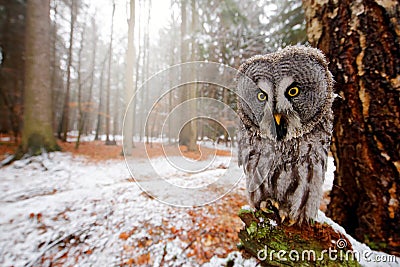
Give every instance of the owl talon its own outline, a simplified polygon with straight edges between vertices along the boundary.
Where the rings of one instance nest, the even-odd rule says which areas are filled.
[[[283,224],[286,218],[287,217],[283,215],[282,217],[281,215],[281,224]]]
[[[294,225],[296,222],[295,220],[291,219],[289,221],[288,227],[289,225],[289,227]]]
[[[269,211],[267,207],[267,202],[266,201],[262,201],[260,204],[260,209],[265,212],[269,212]]]

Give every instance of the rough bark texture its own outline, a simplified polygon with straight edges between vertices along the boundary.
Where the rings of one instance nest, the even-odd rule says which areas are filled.
[[[27,0],[27,31],[26,40],[25,87],[24,110],[24,124],[22,133],[21,154],[26,153],[33,155],[40,154],[43,150],[48,151],[59,150],[53,135],[52,122],[50,76],[50,59],[49,55],[50,35],[50,19],[49,15],[50,9],[50,4],[49,0]]]
[[[334,186],[330,196],[332,200],[328,208],[328,215],[344,227],[351,234],[371,247],[399,255],[400,247],[400,218],[399,205],[400,185],[399,176],[400,168],[399,101],[400,79],[400,13],[399,2],[395,0],[342,0],[303,0],[307,24],[307,33],[310,44],[324,51],[330,60],[330,69],[336,79],[336,92],[339,96],[334,104],[335,124],[331,150],[335,159],[336,169]]]

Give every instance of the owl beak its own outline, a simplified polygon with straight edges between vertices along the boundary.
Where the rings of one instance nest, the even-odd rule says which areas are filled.
[[[286,136],[287,132],[287,126],[285,118],[280,113],[276,113],[275,115],[274,113],[275,125],[274,132],[276,133],[277,139],[277,140],[281,140]]]
[[[277,125],[280,125],[282,114],[278,114],[280,113],[274,115],[275,121]]]

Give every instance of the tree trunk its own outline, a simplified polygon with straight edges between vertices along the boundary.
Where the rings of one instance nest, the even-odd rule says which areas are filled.
[[[111,141],[109,135],[110,137],[111,118],[110,105],[110,101],[111,93],[110,95],[111,87],[111,67],[113,51],[112,52],[113,38],[113,28],[114,20],[115,6],[115,2],[113,1],[112,13],[111,26],[110,40],[109,47],[108,64],[107,88],[106,105],[106,139],[105,144],[108,145],[116,145],[115,140]]]
[[[89,86],[89,92],[87,100],[86,111],[84,114],[85,117],[84,122],[85,126],[85,130],[84,131],[87,136],[89,133],[93,128],[93,124],[90,123],[91,121],[93,110],[95,109],[93,100],[92,99],[93,95],[94,77],[95,77],[96,65],[97,44],[98,40],[97,31],[97,27],[96,22],[94,17],[92,17],[91,22],[93,32],[92,39],[92,45],[91,66],[91,70]]]
[[[190,122],[190,131],[188,147],[188,151],[198,151],[197,142],[197,124],[198,120],[194,118],[196,118],[196,111],[197,107],[196,105],[196,101],[191,101],[190,108],[190,112],[192,120]],[[192,34],[193,34],[191,42],[191,61],[196,61],[196,40],[194,36],[196,32],[197,28],[197,15],[196,2],[195,0],[191,0],[191,9],[192,13],[191,30]],[[197,95],[197,83],[193,83],[190,89],[189,94],[189,99],[194,100]],[[194,80],[195,82],[197,73],[195,69],[192,69],[191,73],[193,82]]]
[[[186,0],[181,0],[181,53],[180,55],[181,59],[181,63],[187,62],[187,60],[193,57],[188,58],[189,44],[187,37],[187,28],[188,21],[187,17],[188,1]],[[183,145],[187,147],[189,151],[193,151],[197,149],[193,145],[193,141],[192,134],[193,132],[191,122],[182,121],[180,125],[181,129],[179,133],[179,145]],[[180,98],[181,104],[189,99],[191,95],[190,91],[194,89],[190,87],[186,86],[182,88]]]
[[[96,127],[95,140],[100,140],[100,131],[102,130],[103,124],[103,108],[103,92],[104,74],[106,62],[107,57],[106,56],[101,65],[100,83],[99,86],[99,99],[97,113],[97,120]],[[110,52],[109,50],[108,54]]]
[[[73,59],[73,52],[74,34],[75,22],[77,14],[77,10],[76,6],[75,1],[71,1],[71,7],[70,16],[71,14],[70,23],[69,46],[68,53],[67,76],[66,92],[62,117],[62,128],[63,134],[62,139],[64,142],[67,141],[67,136],[69,125],[69,110],[71,79],[71,71]]]
[[[124,121],[123,135],[124,149],[125,155],[132,155],[132,149],[134,145],[133,140],[133,134],[134,120],[135,114],[134,103],[129,102],[134,94],[133,85],[134,66],[135,56],[134,38],[135,20],[135,0],[130,0],[130,12],[128,20],[128,44],[127,51],[126,62],[125,93],[125,104],[127,109]]]
[[[133,122],[133,134],[134,136],[137,128],[138,130],[139,136],[139,140],[142,141],[143,133],[142,129],[143,123],[143,115],[141,111],[141,109],[137,110],[137,107],[143,104],[144,95],[143,90],[143,88],[140,92],[140,95],[137,95],[134,100],[133,107],[133,112],[135,116],[134,115]],[[138,50],[135,67],[135,89],[137,93],[137,89],[138,91],[140,81],[139,78],[140,65],[142,61],[141,59],[142,57],[142,45],[141,41],[142,37],[141,31],[142,33],[142,25],[141,27],[142,22],[141,1],[139,1],[138,24],[138,38],[137,42],[138,44]],[[142,102],[138,101],[141,98]],[[136,127],[136,124],[138,124],[138,127]],[[143,74],[142,77],[140,78],[143,78]]]
[[[75,144],[75,149],[79,149],[80,141],[81,137],[84,126],[85,120],[85,113],[82,107],[82,87],[83,83],[82,78],[82,54],[84,43],[84,38],[86,30],[86,23],[82,26],[81,39],[81,43],[79,48],[78,57],[77,77],[78,89],[78,119],[77,117],[78,123],[78,135],[77,140]]]
[[[45,151],[51,151],[60,150],[53,135],[52,122],[51,99],[51,91],[50,84],[51,80],[50,65],[50,16],[50,4],[49,0],[27,0],[27,30],[25,43],[26,47],[25,76],[24,117],[24,123],[20,150],[21,154],[37,155]]]
[[[152,1],[150,0],[148,2],[148,6],[147,23],[145,29],[144,36],[144,40],[145,42],[143,54],[144,59],[143,70],[144,82],[148,79],[149,75],[149,68],[150,56],[149,52],[150,48],[149,37],[150,33],[149,32],[149,28],[151,17],[151,11]],[[150,90],[151,90],[148,86],[148,84],[145,85],[145,91],[144,89],[145,97],[144,102],[145,107],[149,107],[154,103],[149,103],[149,98]],[[150,126],[148,122],[149,121],[145,121],[145,130],[146,144],[150,144],[150,134],[149,130]]]
[[[373,248],[400,255],[400,214],[399,209],[400,193],[400,155],[399,115],[400,63],[400,11],[399,2],[394,0],[385,1],[377,0],[354,1],[348,0],[340,1],[328,0],[320,1],[303,0],[307,23],[307,33],[310,43],[325,52],[330,60],[330,68],[336,80],[336,92],[339,96],[334,104],[335,121],[331,151],[335,159],[336,170],[334,186],[330,196],[332,200],[328,208],[328,215],[346,228],[347,232]]]

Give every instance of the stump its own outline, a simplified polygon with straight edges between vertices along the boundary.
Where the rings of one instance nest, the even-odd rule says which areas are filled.
[[[344,235],[335,231],[330,225],[318,223],[306,224],[299,226],[289,226],[285,224],[281,224],[273,211],[267,211],[244,209],[240,209],[239,216],[245,224],[244,228],[239,232],[239,236],[241,243],[238,245],[245,257],[250,255],[258,259],[262,266],[360,266],[352,249],[351,244]]]

